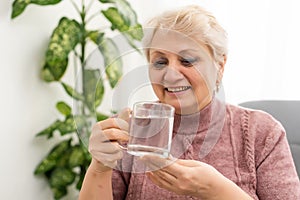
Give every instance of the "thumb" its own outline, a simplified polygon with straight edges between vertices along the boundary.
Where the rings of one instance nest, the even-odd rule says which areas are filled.
[[[190,167],[196,167],[202,164],[202,162],[193,160],[185,160],[180,159],[176,160],[176,163],[183,166]]]

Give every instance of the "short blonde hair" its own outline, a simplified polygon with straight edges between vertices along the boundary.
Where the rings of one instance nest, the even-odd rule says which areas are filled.
[[[218,62],[224,62],[224,56],[227,56],[228,51],[227,46],[227,33],[220,25],[212,14],[201,7],[194,5],[190,5],[177,10],[167,11],[153,18],[146,24],[145,35],[143,40],[143,44],[145,48],[145,52],[148,59],[149,59],[149,48],[151,44],[152,39],[154,35],[158,29],[167,29],[179,32],[183,34],[196,40],[202,41],[210,50],[213,58]]]

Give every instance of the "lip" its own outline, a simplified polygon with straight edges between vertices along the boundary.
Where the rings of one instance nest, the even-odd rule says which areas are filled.
[[[187,91],[191,89],[191,86],[180,86],[176,87],[165,87],[164,89],[166,93],[170,95],[175,96],[183,94]]]

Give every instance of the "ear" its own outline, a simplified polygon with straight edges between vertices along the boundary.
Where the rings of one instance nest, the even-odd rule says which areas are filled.
[[[220,66],[219,71],[220,75],[223,76],[225,65],[227,61],[227,57],[224,53],[223,58],[224,59],[220,62],[219,63],[219,68]]]
[[[227,59],[227,57],[224,53],[223,58],[223,60],[222,61],[217,64],[219,64],[219,68],[217,74],[217,78],[216,83],[217,91],[218,91],[220,83],[221,83],[223,76],[225,66]]]

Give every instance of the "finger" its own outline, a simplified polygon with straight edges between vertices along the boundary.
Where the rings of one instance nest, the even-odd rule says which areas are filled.
[[[128,141],[129,137],[128,133],[125,131],[119,129],[111,128],[112,129],[108,129],[97,131],[93,131],[89,139],[89,146],[91,145],[95,145],[95,146],[99,145],[104,142],[113,141],[124,142]]]
[[[123,156],[123,152],[121,151],[119,151],[115,153],[105,153],[97,151],[92,151],[91,153],[94,158],[99,161],[104,163],[107,162],[115,162],[113,161],[118,160],[122,158]]]
[[[109,143],[101,143],[101,145],[96,145],[90,146],[89,151],[97,151],[109,154],[113,154],[118,152],[121,151],[121,150],[117,142],[111,142]]]
[[[155,158],[151,156],[143,156],[142,161],[144,158],[144,162],[150,170],[151,171],[153,171],[153,173],[159,175],[166,180],[171,183],[172,181],[172,183],[177,180],[177,171],[174,172],[169,170],[168,166],[174,165],[173,164],[174,160],[171,160],[163,158],[156,158],[156,155]],[[163,163],[164,162],[166,163]]]
[[[175,175],[170,174],[166,171],[162,169],[163,170],[158,170],[151,172],[155,175],[159,177],[167,182],[171,185],[172,185],[177,181],[177,177],[173,176]]]
[[[193,160],[186,160],[178,159],[176,162],[177,164],[188,167],[196,167],[200,165],[201,165],[202,162]]]
[[[147,156],[143,156],[143,157],[139,159],[143,162],[144,162],[145,166],[146,164],[147,166],[150,170],[151,171],[163,170],[165,168],[165,164],[160,163],[156,163],[155,160],[151,159],[148,159],[151,157]]]
[[[152,172],[147,172],[146,174],[149,179],[155,184],[158,186],[167,190],[178,194],[178,188],[172,183],[170,183],[164,179],[163,179],[158,176],[157,176]]]
[[[120,118],[111,118],[104,120],[97,123],[93,126],[92,131],[95,132],[100,132],[98,131],[103,130],[111,128],[117,128],[123,130],[128,131],[129,127],[128,122]]]
[[[100,162],[105,166],[111,167],[111,168],[116,166],[117,162],[117,160],[119,160],[123,157],[123,153],[124,152],[120,151],[116,153],[110,154],[112,153],[105,153],[97,151],[91,151],[90,153],[92,154],[93,158]]]
[[[113,141],[124,142],[128,141],[129,137],[129,134],[125,131],[113,128],[109,129],[107,129],[103,130],[103,134],[100,135],[102,136],[98,138],[102,141]]]
[[[206,164],[199,161],[191,160],[186,160],[176,159],[172,157],[167,158],[167,159],[156,156],[151,156],[146,155],[148,156],[143,156],[141,159],[145,162],[147,166],[150,166],[149,162],[150,163],[152,164],[151,169],[156,170],[160,168],[162,168],[160,170],[165,172],[174,177],[177,179],[180,175],[185,173],[188,166],[189,167],[198,167]]]
[[[168,166],[174,163],[175,161],[176,160],[172,160],[168,158],[164,158],[159,156],[150,155],[146,155],[140,158],[143,162],[150,163],[155,166],[156,166],[157,169],[160,169]]]
[[[166,189],[171,187],[170,183],[156,175],[152,172],[147,172],[146,174],[149,179],[156,185],[162,188],[165,188]]]
[[[144,161],[143,160],[144,163],[147,167],[148,168],[147,171],[156,171],[161,169],[162,168],[150,162]]]
[[[126,108],[122,110],[121,111],[118,115],[118,118],[125,120],[126,122],[130,122],[129,121],[131,115],[131,111],[130,108]]]

